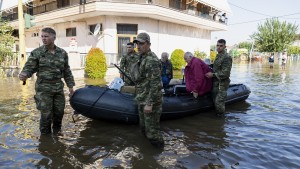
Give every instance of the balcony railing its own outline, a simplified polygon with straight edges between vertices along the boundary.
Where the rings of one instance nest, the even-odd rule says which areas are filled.
[[[48,3],[39,3],[39,4],[35,1],[32,2],[32,6],[30,7],[24,5],[24,8],[23,6],[25,12],[31,14],[36,15],[56,10],[70,7],[75,6],[77,6],[84,3],[84,1],[85,1],[86,4],[97,2],[102,2],[123,3],[146,4],[149,4],[171,9],[180,12],[210,20],[222,23],[227,23],[213,17],[214,14],[222,12],[207,6],[201,4],[194,6],[188,5],[181,0],[171,0],[167,1],[157,0],[70,0],[66,1],[67,0],[62,0],[60,1],[51,1]],[[14,8],[9,10],[3,10],[2,13],[2,18],[10,21],[17,20],[18,18],[17,7]],[[206,6],[201,8],[197,6]],[[67,3],[62,3],[64,2],[69,2]]]

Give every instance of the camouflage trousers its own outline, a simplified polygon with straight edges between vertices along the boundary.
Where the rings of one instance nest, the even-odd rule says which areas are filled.
[[[138,106],[139,116],[139,122],[140,128],[142,132],[152,144],[158,146],[162,146],[164,143],[162,135],[160,129],[160,118],[162,110],[162,104],[160,103],[156,104],[153,104],[152,111],[151,113],[144,113],[144,105],[139,104]]]
[[[229,86],[229,83],[219,84],[218,82],[214,82],[213,84],[212,95],[213,100],[217,115],[218,114],[224,114],[225,112],[225,103],[227,95],[227,90]]]
[[[63,90],[63,86],[65,85],[61,82],[54,84],[38,83],[37,81],[36,88],[36,95],[34,96],[36,104],[37,109],[40,110],[41,114],[40,123],[40,130],[41,134],[46,134],[51,133],[51,124],[52,126],[53,132],[57,132],[60,131],[63,117],[64,113],[65,103],[65,96]]]

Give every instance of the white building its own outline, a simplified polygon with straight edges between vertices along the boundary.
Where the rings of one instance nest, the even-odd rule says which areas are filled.
[[[162,52],[171,52],[177,49],[194,52],[195,50],[204,51],[208,56],[210,49],[211,31],[226,31],[228,26],[213,15],[216,14],[231,13],[227,0],[32,0],[23,0],[24,3],[23,8],[24,12],[35,16],[35,26],[25,30],[26,42],[26,53],[43,44],[40,38],[40,32],[43,27],[51,27],[55,29],[57,33],[56,44],[69,52],[71,66],[74,68],[79,67],[83,67],[85,54],[93,47],[99,47],[106,55],[108,64],[117,63],[122,53],[126,52],[126,44],[131,41],[141,32],[147,32],[151,38],[151,48],[159,57]],[[2,18],[10,19],[10,23],[17,31],[18,27],[18,13],[17,6],[18,0],[0,0]],[[95,32],[96,24],[101,27],[100,31]]]

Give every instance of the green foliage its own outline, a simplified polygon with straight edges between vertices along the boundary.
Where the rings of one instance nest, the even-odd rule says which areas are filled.
[[[85,70],[87,74],[89,77],[94,79],[97,78],[104,78],[105,75],[107,70],[106,59],[105,55],[104,55],[103,51],[98,48],[91,48],[86,57],[86,63]]]
[[[211,45],[210,48],[211,50],[216,51],[216,45]]]
[[[236,48],[234,48],[229,51],[229,55],[233,58],[235,58],[239,56],[240,54]]]
[[[5,21],[0,18],[0,64],[9,57],[13,56],[13,51],[14,37],[12,36],[13,30],[13,28],[9,25],[7,21]]]
[[[249,55],[248,54],[248,50],[244,48],[236,49],[238,48],[234,48],[229,51],[229,55],[233,58],[235,58],[239,57],[243,54]]]
[[[300,54],[300,47],[298,46],[290,46],[288,49],[288,53],[291,54]]]
[[[252,45],[252,43],[250,42],[241,42],[238,44],[238,48],[244,48],[248,50],[250,52]]]
[[[174,71],[175,70],[180,70],[184,65],[185,67],[184,55],[184,51],[181,49],[176,49],[172,52],[171,57],[171,59],[170,59],[172,63]]]
[[[199,50],[195,50],[194,52],[194,56],[200,59],[204,60],[207,56],[205,52],[200,52]]]
[[[289,45],[295,40],[297,29],[298,31],[298,25],[293,24],[284,22],[280,22],[277,18],[272,18],[274,19],[269,19],[262,25],[258,25],[258,31],[251,35],[251,38],[255,40],[255,44],[258,51],[263,52],[281,52],[288,48]]]

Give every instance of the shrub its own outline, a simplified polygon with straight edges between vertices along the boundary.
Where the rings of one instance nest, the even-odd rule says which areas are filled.
[[[104,78],[105,75],[107,70],[106,59],[105,55],[104,55],[103,51],[98,48],[91,48],[87,55],[86,59],[86,63],[85,70],[88,76],[89,77],[94,79],[97,78]]]
[[[239,56],[240,54],[237,49],[233,48],[235,49],[231,49],[229,52],[229,55],[233,58],[235,58]]]
[[[217,53],[218,52],[212,51],[210,51],[210,57],[211,63],[214,63]]]
[[[181,68],[185,66],[184,55],[184,51],[181,49],[175,49],[172,53],[171,55],[171,59],[170,59],[172,63],[174,71],[175,70],[181,70]]]
[[[292,54],[295,55],[296,54],[300,54],[300,47],[296,46],[290,46],[288,49],[288,54]]]
[[[206,57],[207,56],[205,52],[201,52],[197,50],[194,51],[194,56],[200,59],[204,60]]]

